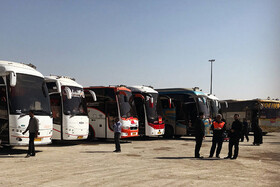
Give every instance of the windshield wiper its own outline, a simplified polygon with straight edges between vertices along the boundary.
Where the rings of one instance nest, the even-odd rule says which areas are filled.
[[[49,116],[51,116],[51,113],[47,111],[41,110],[34,110],[34,113],[37,114],[45,114]]]
[[[20,113],[20,116],[17,118],[19,119],[29,114],[27,113]]]

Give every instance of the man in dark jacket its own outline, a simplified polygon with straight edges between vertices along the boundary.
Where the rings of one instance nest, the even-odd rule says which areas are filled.
[[[201,157],[199,151],[200,153],[200,149],[202,144],[203,139],[205,136],[205,126],[203,121],[204,115],[204,113],[202,112],[200,112],[198,117],[195,123],[195,136],[196,140],[195,151],[195,158],[204,158],[202,157]]]
[[[224,158],[226,159],[236,159],[238,157],[239,145],[239,141],[242,130],[242,122],[240,122],[239,118],[239,114],[235,114],[234,116],[234,120],[235,120],[232,124],[232,126],[230,130],[229,137],[229,149],[228,156]],[[234,145],[234,154],[232,158],[232,149]]]
[[[249,132],[248,127],[248,123],[245,117],[243,120],[243,127],[241,137],[241,142],[245,141],[244,140],[244,136],[245,136],[248,143],[249,139],[248,134]]]
[[[31,156],[35,156],[36,152],[35,153],[34,139],[37,138],[39,129],[39,122],[37,118],[35,116],[34,118],[34,113],[33,111],[29,111],[29,114],[30,118],[28,126],[24,132],[22,134],[24,135],[28,130],[29,132],[29,147],[28,152],[26,158],[30,157]]]
[[[220,156],[219,155],[222,148],[223,140],[224,139],[223,134],[225,132],[226,128],[225,122],[223,121],[222,120],[222,116],[221,114],[217,114],[215,122],[214,120],[211,127],[211,130],[213,130],[212,146],[210,152],[210,156],[208,157],[212,158],[214,154],[216,147],[216,145],[218,145],[216,153],[216,158],[220,158]]]

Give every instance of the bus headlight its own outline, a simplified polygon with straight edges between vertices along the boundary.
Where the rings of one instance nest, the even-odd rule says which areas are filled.
[[[123,129],[127,130],[128,129],[131,127],[127,126],[123,126]]]

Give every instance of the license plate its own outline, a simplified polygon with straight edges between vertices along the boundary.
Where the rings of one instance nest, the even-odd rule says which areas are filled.
[[[160,130],[158,133],[159,134],[161,134]]]
[[[78,139],[82,139],[84,137],[82,136],[78,136]]]
[[[41,141],[41,138],[35,138],[34,141]]]
[[[132,135],[137,135],[137,133],[135,132],[133,133],[130,134]]]

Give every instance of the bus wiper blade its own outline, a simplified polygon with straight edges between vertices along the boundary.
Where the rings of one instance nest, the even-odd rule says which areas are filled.
[[[51,113],[47,111],[41,110],[36,110],[34,111],[36,115],[37,114],[39,113],[40,114],[45,114],[49,116],[51,116]]]
[[[17,118],[19,119],[29,114],[27,113],[21,113],[19,117]]]

